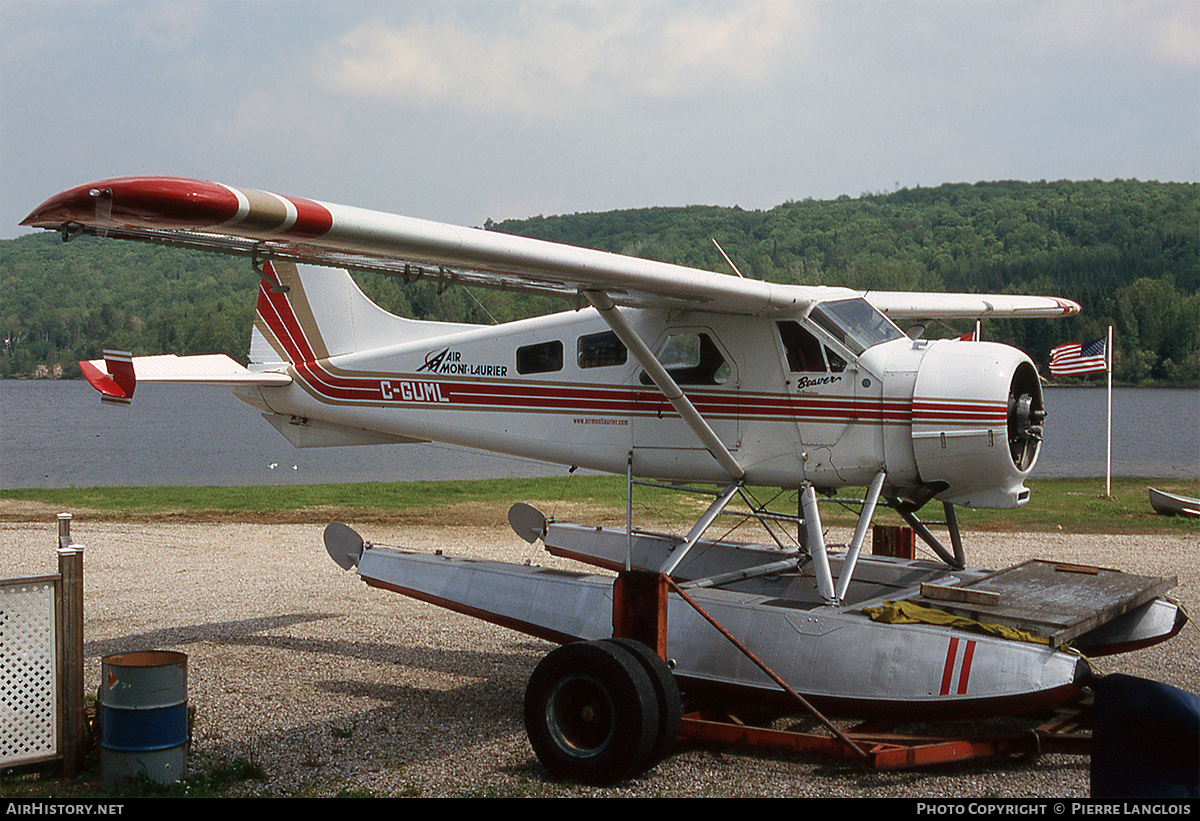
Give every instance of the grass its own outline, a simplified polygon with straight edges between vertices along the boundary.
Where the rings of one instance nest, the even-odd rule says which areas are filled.
[[[1018,511],[960,511],[960,524],[965,528],[986,530],[1067,531],[1071,532],[1120,533],[1190,532],[1200,535],[1200,519],[1159,515],[1149,505],[1147,486],[1192,497],[1200,497],[1200,480],[1125,478],[1112,480],[1111,495],[1106,497],[1104,479],[1085,479],[1049,479],[1029,482],[1031,501]]]
[[[520,479],[460,481],[221,487],[97,487],[89,488],[0,490],[0,516],[5,516],[4,502],[30,502],[68,510],[85,510],[94,518],[176,517],[205,519],[256,520],[276,518],[309,518],[322,512],[353,511],[361,518],[416,518],[466,506],[498,507],[519,499],[559,499],[578,502],[600,501],[607,505],[623,505],[624,481],[611,477],[580,477],[568,479]]]
[[[587,521],[624,522],[625,478],[608,476],[575,476],[559,478],[237,487],[100,487],[96,488],[0,490],[0,520],[30,519],[30,507],[66,512],[95,519],[171,519],[205,521],[324,521],[342,519],[440,524],[504,524],[506,510],[513,501],[528,501],[546,506],[547,513],[564,504]],[[998,511],[957,509],[961,527],[970,530],[1055,531],[1102,533],[1200,533],[1200,520],[1158,515],[1148,506],[1147,486],[1200,498],[1200,480],[1121,478],[1112,480],[1111,496],[1105,496],[1104,479],[1082,479],[1043,479],[1030,481],[1031,500],[1023,509]],[[703,497],[641,487],[635,490],[635,522],[648,517],[658,522],[689,524],[707,502]],[[853,523],[854,512],[826,504],[821,511],[826,524]],[[796,512],[796,492],[778,493],[771,508],[788,513]],[[901,519],[889,510],[878,513],[877,523],[899,523]],[[931,504],[924,512],[928,518],[940,518],[941,508]],[[766,501],[773,492],[769,489],[755,489],[760,500]],[[848,498],[861,494],[861,489],[847,489],[838,496]]]

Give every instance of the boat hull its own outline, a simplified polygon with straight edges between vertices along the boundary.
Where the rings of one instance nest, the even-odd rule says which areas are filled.
[[[1160,514],[1171,515],[1179,515],[1200,518],[1200,500],[1169,493],[1153,488],[1148,488],[1149,501],[1153,509]]]

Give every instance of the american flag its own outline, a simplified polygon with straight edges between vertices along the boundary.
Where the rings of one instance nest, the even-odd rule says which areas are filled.
[[[1051,350],[1050,361],[1050,373],[1055,376],[1073,376],[1096,372],[1103,372],[1107,370],[1106,353],[1106,339],[1102,337],[1087,343],[1069,343],[1057,346]]]

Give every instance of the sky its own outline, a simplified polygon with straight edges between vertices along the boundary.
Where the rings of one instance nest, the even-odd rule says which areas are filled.
[[[0,239],[23,235],[19,220],[58,190],[124,174],[184,176],[465,225],[540,215],[696,204],[768,209],[780,203],[985,180],[1200,180],[1200,4],[1192,0],[923,0],[745,0],[594,0],[347,2],[204,0],[0,0]]]

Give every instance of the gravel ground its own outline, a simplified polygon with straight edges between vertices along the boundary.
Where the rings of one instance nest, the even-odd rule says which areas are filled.
[[[243,756],[262,767],[264,780],[240,783],[246,794],[330,796],[343,791],[422,796],[638,796],[1088,797],[1088,758],[1056,755],[897,772],[867,773],[854,766],[813,757],[752,754],[709,746],[685,747],[649,772],[616,788],[594,789],[550,781],[529,748],[519,714],[526,678],[553,645],[369,587],[331,563],[320,542],[324,524],[271,524],[90,521],[81,514],[72,523],[73,540],[85,546],[85,687],[96,692],[103,655],[134,650],[171,649],[188,654],[188,700],[197,712],[190,766],[202,770]],[[1200,543],[1195,537],[975,533],[964,536],[971,565],[1002,568],[1029,558],[1052,558],[1180,579],[1174,593],[1191,613],[1200,613]],[[375,523],[357,526],[366,538],[378,544],[553,566],[562,563],[514,536],[500,517],[490,526],[408,526]],[[7,577],[55,572],[57,525],[53,513],[40,512],[25,522],[10,509],[0,527],[0,575]],[[1097,669],[1152,678],[1200,693],[1198,630],[1191,624],[1178,638],[1140,653],[1096,661]]]

